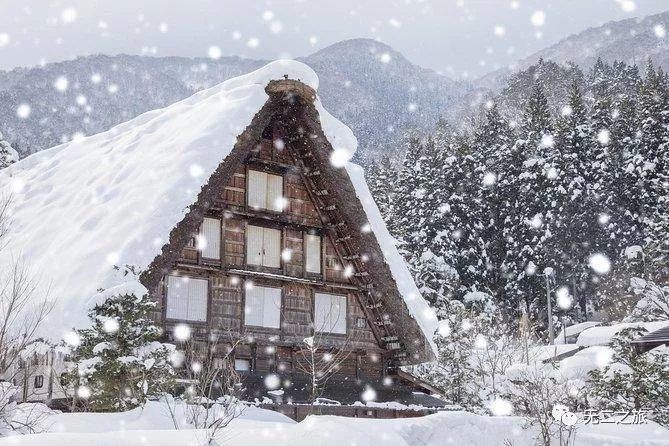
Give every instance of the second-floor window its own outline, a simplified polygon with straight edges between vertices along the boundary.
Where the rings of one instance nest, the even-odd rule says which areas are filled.
[[[343,295],[336,295],[321,293],[315,293],[314,312],[314,328],[316,332],[320,332],[342,334],[346,334],[347,324],[347,298]]]
[[[280,268],[281,237],[281,230],[270,228],[251,225],[247,225],[247,264],[275,268]]]
[[[247,198],[248,206],[254,209],[264,209],[277,212],[281,212],[284,208],[283,187],[283,177],[281,176],[254,170],[248,170]]]

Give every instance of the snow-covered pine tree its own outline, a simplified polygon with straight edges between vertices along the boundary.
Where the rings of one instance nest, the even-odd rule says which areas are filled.
[[[520,122],[517,139],[512,151],[514,177],[510,178],[512,189],[518,191],[515,201],[509,203],[506,213],[504,235],[508,239],[515,261],[514,273],[517,289],[526,306],[525,310],[532,320],[537,320],[538,316],[535,312],[545,309],[543,296],[545,292],[543,280],[536,274],[548,265],[544,246],[550,234],[545,223],[551,215],[553,202],[551,196],[553,181],[550,174],[553,158],[553,124],[548,103],[541,85],[537,84],[525,106],[525,110]]]
[[[367,177],[370,191],[387,225],[393,198],[396,173],[393,167],[389,156],[384,154],[378,163],[372,164],[368,170]]]
[[[73,351],[71,357],[75,367],[68,373],[68,380],[76,389],[77,400],[83,408],[98,411],[116,411],[127,410],[144,404],[148,398],[157,396],[170,386],[171,380],[176,376],[169,357],[175,349],[174,345],[159,342],[160,329],[153,323],[152,315],[155,308],[155,302],[146,295],[137,297],[134,293],[123,292],[111,296],[96,306],[89,312],[90,328],[79,330],[80,343]]]
[[[511,166],[515,159],[513,152],[513,134],[508,122],[502,116],[494,103],[486,112],[482,124],[475,133],[474,140],[476,167],[474,176],[479,185],[478,194],[480,205],[477,210],[473,209],[469,212],[480,212],[481,236],[484,242],[484,248],[479,254],[486,262],[485,285],[478,288],[490,292],[498,303],[507,305],[504,314],[512,314],[517,307],[517,294],[514,289],[507,295],[505,289],[510,279],[515,279],[514,274],[509,271],[510,254],[504,232],[505,218],[509,208],[515,207],[518,192],[514,189],[517,166]]]
[[[14,163],[19,160],[18,153],[10,146],[9,142],[5,141],[1,132],[0,133],[0,170]]]
[[[558,283],[573,283],[572,292],[577,295],[581,318],[591,310],[588,306],[588,297],[593,294],[591,276],[587,261],[592,253],[592,241],[598,237],[598,216],[603,213],[601,206],[591,192],[595,187],[593,183],[595,176],[593,169],[595,139],[582,93],[577,85],[573,85],[562,117],[558,122],[555,141],[557,180],[557,204],[555,208],[555,217],[551,231],[553,235],[547,249],[547,253],[556,267]]]
[[[421,191],[419,187],[419,182],[417,178],[420,166],[422,147],[422,141],[418,134],[414,132],[410,132],[406,139],[406,150],[403,162],[397,176],[396,187],[390,211],[389,228],[393,235],[399,239],[400,243],[406,245],[406,251],[413,252],[408,244],[412,235],[416,232],[418,225],[417,219],[414,219],[416,206],[416,200],[420,199]]]

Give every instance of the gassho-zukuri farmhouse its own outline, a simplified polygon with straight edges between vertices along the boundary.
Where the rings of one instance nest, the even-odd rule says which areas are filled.
[[[0,268],[7,268],[18,255],[30,264],[57,303],[40,334],[53,340],[87,324],[87,311],[111,293],[149,294],[157,303],[155,317],[164,329],[165,341],[170,341],[175,324],[189,324],[196,339],[204,339],[214,330],[226,343],[226,336],[244,339],[234,348],[234,365],[244,379],[248,399],[268,397],[262,378],[272,372],[293,383],[281,397],[284,402],[300,402],[308,400],[307,376],[301,376],[295,362],[306,337],[316,338],[323,353],[340,349],[350,352],[322,396],[345,403],[354,403],[368,385],[377,390],[378,400],[420,404],[416,385],[400,367],[434,359],[432,338],[438,319],[421,296],[385,225],[365,183],[362,168],[350,162],[358,144],[352,132],[323,108],[317,96],[318,78],[308,66],[295,61],[277,61],[249,74],[229,80],[165,108],[145,113],[108,131],[32,155],[0,172],[0,194],[12,194],[11,231],[0,254]]]

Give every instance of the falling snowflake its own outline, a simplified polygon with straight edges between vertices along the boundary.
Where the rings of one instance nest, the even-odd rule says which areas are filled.
[[[333,150],[330,156],[330,162],[334,168],[340,168],[344,167],[350,158],[350,154],[348,150],[342,148],[338,148]]]
[[[78,15],[78,13],[76,9],[72,8],[66,8],[61,12],[60,16],[63,23],[72,23],[77,19]]]
[[[363,391],[361,395],[361,399],[365,402],[372,402],[376,400],[377,398],[377,392],[370,386],[366,386],[365,390]]]
[[[57,91],[61,92],[65,92],[68,88],[69,82],[66,76],[60,76],[55,80],[53,84]]]
[[[80,106],[83,106],[87,104],[87,98],[83,95],[78,95],[76,99],[76,103]]]
[[[221,49],[217,46],[210,46],[208,50],[208,57],[214,60],[215,60],[219,59],[222,55],[222,53]]]
[[[412,102],[408,104],[407,109],[410,112],[414,112],[416,111],[418,107],[417,104]]]
[[[634,1],[630,0],[616,0],[620,5],[621,9],[625,12],[632,12],[636,9],[636,5]]]
[[[510,5],[511,9],[518,9],[520,6],[520,2],[516,0],[514,0],[510,2]]]
[[[108,86],[107,90],[110,94],[114,94],[118,91],[118,87],[117,85],[112,83]]]
[[[90,77],[92,83],[97,84],[101,82],[102,78],[100,74],[96,73],[95,73],[91,75],[91,79]]]
[[[389,53],[383,53],[382,55],[381,53],[380,59],[382,63],[388,63],[391,61],[391,57]]]
[[[107,262],[111,265],[116,265],[119,261],[120,257],[118,253],[116,252],[110,252],[106,257]]]
[[[364,224],[360,229],[362,233],[370,233],[372,230],[371,225],[368,223]]]
[[[513,412],[513,406],[511,402],[505,399],[497,397],[489,403],[488,407],[493,416],[510,416]]]
[[[185,361],[185,356],[183,352],[176,350],[175,350],[170,353],[169,358],[170,363],[175,367],[181,367]]]
[[[543,136],[542,134],[540,145],[544,148],[550,148],[554,146],[554,138],[552,134],[544,134]]]
[[[265,376],[264,381],[264,385],[266,389],[270,390],[274,390],[280,387],[281,381],[278,375],[274,374],[269,374]]]
[[[498,37],[502,37],[506,34],[506,30],[504,26],[500,25],[496,25],[493,29],[494,35]]]
[[[602,225],[607,225],[610,220],[610,215],[606,214],[600,214],[598,217],[598,223]]]
[[[533,263],[535,262],[529,261],[525,269],[525,271],[528,275],[532,276],[532,275],[536,274],[537,268],[537,266]]]
[[[292,250],[288,248],[286,248],[282,250],[281,257],[284,262],[287,262],[291,260],[292,258]]]
[[[270,10],[266,10],[265,12],[264,10],[262,17],[264,21],[270,21],[273,19],[274,15],[274,13]]]
[[[559,175],[557,169],[554,167],[549,167],[546,172],[546,174],[547,178],[553,180],[557,179]]]
[[[201,372],[203,367],[201,363],[197,361],[194,361],[191,365],[191,370],[196,374],[200,373]]]
[[[603,129],[598,132],[597,137],[598,142],[603,145],[608,145],[610,142],[610,131],[607,129]]]
[[[260,42],[258,38],[256,37],[251,37],[247,42],[247,46],[250,48],[256,48],[259,46]]]
[[[488,344],[488,342],[485,336],[481,334],[478,334],[475,339],[474,346],[478,349],[483,349],[487,348]]]
[[[254,288],[254,284],[251,280],[247,280],[246,282],[245,280],[244,286],[246,290],[252,290]]]
[[[109,318],[104,321],[103,326],[103,331],[110,334],[116,333],[119,330],[120,326],[118,320],[115,318]]]
[[[556,299],[558,307],[563,310],[567,310],[571,308],[573,303],[573,299],[570,293],[568,288],[563,286],[559,288],[556,292]]]
[[[310,36],[309,38],[309,42],[312,46],[316,44],[317,44],[318,40],[319,39],[315,36]]]
[[[191,335],[191,329],[189,325],[185,324],[177,324],[173,329],[173,334],[175,339],[180,342],[184,342],[190,339]]]
[[[22,119],[26,119],[30,116],[31,112],[31,106],[25,103],[22,103],[17,107],[16,112],[17,117],[21,118]]]
[[[196,178],[201,177],[204,173],[204,169],[199,164],[193,163],[189,168],[189,172],[191,176],[191,177]]]
[[[536,10],[532,15],[530,19],[532,25],[536,27],[540,27],[544,25],[546,20],[546,16],[545,12],[541,10]]]
[[[274,34],[279,34],[283,29],[283,24],[279,21],[275,21],[270,24],[270,31]]]
[[[394,18],[392,18],[388,20],[388,24],[391,26],[395,28],[400,28],[402,25],[400,21]]]
[[[64,342],[68,345],[74,347],[75,347],[79,346],[81,342],[81,338],[78,333],[74,331],[71,331],[64,334],[63,338]]]
[[[446,321],[444,320],[439,322],[438,329],[438,333],[440,336],[447,337],[450,335],[451,331],[450,324]]]
[[[77,396],[82,399],[87,399],[91,397],[92,393],[89,387],[85,386],[81,386],[77,388]]]
[[[9,34],[5,33],[0,33],[0,48],[5,46],[9,43],[10,39],[10,38]]]
[[[164,23],[160,23],[159,27],[159,31],[164,34],[168,32],[169,26],[168,28],[168,24],[163,22]]]
[[[591,255],[588,261],[590,268],[598,274],[605,274],[609,272],[611,268],[611,263],[608,257],[601,253]]]
[[[483,185],[489,187],[494,185],[497,181],[497,176],[495,173],[491,172],[486,172],[483,177]]]
[[[543,222],[542,218],[540,214],[536,214],[529,222],[531,227],[535,229],[536,229],[540,228],[543,224]]]
[[[665,37],[666,33],[665,27],[661,24],[658,24],[654,26],[653,31],[656,37],[661,38],[661,39]]]

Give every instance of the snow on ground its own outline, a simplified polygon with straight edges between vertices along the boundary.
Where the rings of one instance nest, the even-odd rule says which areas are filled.
[[[0,270],[10,265],[20,253],[39,275],[57,303],[51,317],[42,327],[42,336],[58,339],[72,327],[81,327],[87,325],[86,312],[103,297],[96,291],[125,284],[128,279],[113,266],[131,265],[141,270],[150,264],[167,240],[171,229],[181,220],[210,176],[231,151],[237,138],[268,99],[264,89],[270,80],[288,76],[318,89],[318,77],[312,69],[298,61],[280,60],[269,64],[251,73],[229,80],[162,109],[151,111],[102,133],[70,142],[30,156],[0,172],[0,197],[8,193],[13,196],[12,229],[6,240],[6,248],[0,254]],[[381,244],[387,261],[410,311],[430,340],[436,328],[436,317],[420,295],[409,272],[384,224],[367,188],[361,168],[348,162],[357,150],[357,141],[350,129],[327,112],[317,99],[316,106],[324,132],[333,147],[333,166],[346,168],[368,215],[371,228]],[[129,286],[142,290],[133,281]]]
[[[219,438],[219,444],[233,444],[237,446],[258,446],[270,443],[274,446],[348,445],[423,446],[441,446],[445,445],[474,446],[504,445],[505,439],[515,446],[534,446],[536,431],[523,429],[524,420],[518,417],[492,417],[463,412],[443,412],[425,417],[383,420],[326,416],[312,416],[297,424],[282,415],[263,409],[249,408],[241,418],[233,421]],[[49,433],[0,439],[0,445],[43,446],[81,446],[85,445],[114,446],[200,446],[207,439],[205,431],[188,429],[174,430],[166,410],[158,403],[150,403],[144,410],[138,409],[124,413],[106,414],[56,414],[46,421]],[[669,431],[651,422],[645,425],[603,425],[578,427],[575,445],[610,446],[669,446]]]

